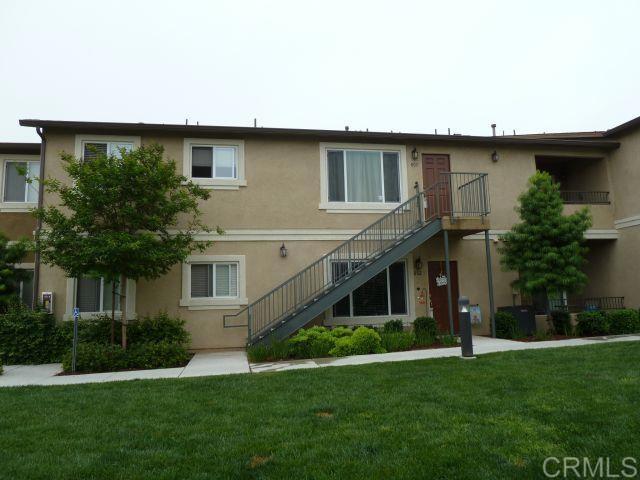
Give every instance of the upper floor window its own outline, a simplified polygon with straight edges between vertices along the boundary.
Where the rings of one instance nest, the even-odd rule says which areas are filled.
[[[185,138],[184,142],[183,165],[183,175],[204,188],[221,189],[236,189],[247,184],[244,177],[244,142],[240,140]]]
[[[342,145],[321,144],[322,198],[320,208],[344,210],[376,210],[387,209],[401,202],[404,196],[403,186],[406,182],[406,173],[403,167],[404,155],[404,146]]]
[[[5,169],[4,174],[4,183],[3,202],[26,203],[37,203],[38,199],[39,185],[40,163],[37,161],[6,161],[4,165]]]
[[[329,202],[375,202],[396,203],[400,202],[399,167],[399,154],[395,152],[356,150],[327,150],[328,172]]]
[[[210,178],[233,179],[237,178],[237,146],[205,146],[193,145],[191,148],[191,156],[192,160],[191,171],[192,178]]]
[[[128,152],[133,149],[133,142],[107,141],[83,141],[82,146],[83,150],[82,157],[84,161],[89,161],[95,159],[98,155],[102,154],[110,156],[120,157],[122,149]]]

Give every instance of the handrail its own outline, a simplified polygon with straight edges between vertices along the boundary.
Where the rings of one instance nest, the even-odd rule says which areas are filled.
[[[250,340],[274,328],[278,323],[317,299],[326,292],[337,286],[354,273],[365,267],[368,263],[421,228],[428,222],[445,215],[488,215],[488,200],[486,174],[454,173],[447,172],[438,182],[421,191],[294,275],[235,314],[224,315],[224,327],[247,327]],[[452,186],[463,189],[463,193],[452,195]]]

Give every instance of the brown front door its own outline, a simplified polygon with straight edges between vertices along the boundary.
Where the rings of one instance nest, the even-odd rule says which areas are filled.
[[[450,210],[450,203],[449,186],[447,177],[440,174],[450,171],[450,162],[449,155],[443,154],[422,154],[423,185],[426,191],[426,200],[427,204],[426,211],[426,218],[428,219],[439,214],[446,215]],[[435,188],[431,188],[436,182],[446,181]]]
[[[442,261],[429,261],[427,265],[428,269],[429,290],[434,317],[438,325],[439,330],[443,332],[450,332],[450,327],[448,313],[448,308],[447,285],[438,286],[436,278],[441,275],[446,276],[446,265],[444,260]],[[459,295],[457,265],[457,261],[450,261],[450,268],[451,278],[446,280],[451,284],[453,311],[454,332],[459,333],[459,326],[457,302]]]

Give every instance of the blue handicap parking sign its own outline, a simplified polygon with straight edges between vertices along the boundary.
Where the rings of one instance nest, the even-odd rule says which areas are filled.
[[[73,316],[74,318],[78,318],[80,314],[80,311],[78,307],[74,307],[73,310]]]

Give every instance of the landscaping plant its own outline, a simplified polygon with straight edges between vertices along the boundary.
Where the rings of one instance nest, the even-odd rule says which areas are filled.
[[[622,309],[618,310],[607,311],[605,315],[609,328],[609,334],[627,334],[640,332],[640,316],[638,310],[628,309]]]
[[[550,314],[554,332],[559,335],[565,335],[570,336],[573,332],[573,328],[571,324],[569,312],[562,310],[555,310]]]
[[[24,305],[19,300],[15,299],[8,304],[6,312],[0,315],[0,361],[9,364],[40,364],[56,362],[60,361],[63,353],[71,344],[66,342],[64,337],[56,325],[53,315],[41,310],[32,310]]]
[[[98,151],[90,161],[84,161],[66,153],[61,154],[63,168],[70,181],[64,183],[58,179],[49,178],[44,182],[47,191],[60,199],[60,204],[37,208],[36,215],[44,224],[35,241],[43,263],[61,268],[70,279],[82,276],[102,277],[113,285],[112,300],[116,298],[116,284],[119,284],[122,311],[121,342],[123,348],[127,347],[126,288],[128,280],[155,279],[167,273],[172,266],[183,261],[195,250],[203,250],[208,242],[196,242],[194,235],[197,231],[210,231],[207,225],[202,223],[199,202],[210,198],[208,192],[179,174],[175,161],[163,159],[163,147],[153,144],[130,151],[123,149],[108,156]],[[115,342],[115,301],[113,301],[110,343]]]
[[[521,336],[517,320],[512,313],[505,311],[497,311],[495,315],[495,319],[496,337],[506,339],[514,339]]]
[[[576,330],[579,336],[592,336],[605,335],[609,333],[610,329],[609,320],[602,311],[587,311],[578,313],[577,320]]]
[[[395,320],[390,320],[384,323],[383,330],[384,333],[402,332],[403,330],[403,324],[402,320],[397,319]]]
[[[383,331],[380,335],[381,339],[381,345],[387,352],[402,351],[410,350],[416,343],[416,335],[412,332],[394,332],[388,333]]]
[[[358,327],[351,336],[343,337],[336,340],[335,346],[328,354],[338,357],[352,355],[358,355],[374,353],[386,353],[382,346],[380,334],[373,329],[365,327]]]
[[[552,180],[551,175],[545,172],[536,172],[529,180],[529,189],[519,197],[519,205],[516,209],[522,222],[516,224],[501,239],[503,243],[499,250],[502,256],[501,261],[504,269],[518,273],[518,278],[511,284],[524,294],[533,295],[542,294],[546,297],[579,291],[587,282],[587,275],[580,270],[585,262],[586,249],[584,234],[591,224],[590,215],[586,207],[570,215],[563,215],[563,203],[560,193],[560,185]]]
[[[416,345],[421,346],[429,346],[436,342],[435,341],[437,336],[437,324],[434,318],[430,317],[417,317],[413,323],[413,327],[416,338]]]

